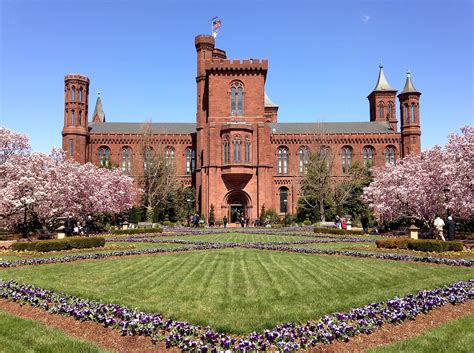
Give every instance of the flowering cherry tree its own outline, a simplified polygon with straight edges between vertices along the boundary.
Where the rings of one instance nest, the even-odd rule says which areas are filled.
[[[27,136],[22,134],[16,133],[3,127],[0,127],[0,164],[4,163],[9,157],[15,155],[28,154],[30,150],[30,146],[29,141]]]
[[[49,155],[41,153],[10,153],[0,167],[0,216],[11,229],[23,223],[26,209],[30,214],[34,214],[43,225],[49,228],[55,228],[58,217],[70,215],[78,219],[84,219],[88,214],[103,213],[119,213],[132,207],[137,197],[137,191],[134,186],[132,178],[122,175],[119,169],[111,170],[99,168],[89,163],[84,165],[67,158],[63,151],[54,149]]]
[[[468,219],[474,216],[474,183],[472,173],[474,166],[474,129],[468,126],[461,128],[463,135],[451,135],[448,144],[443,148],[436,146],[417,155],[410,155],[404,158],[396,165],[373,170],[374,181],[364,189],[364,200],[388,218],[393,219],[410,216],[417,218],[424,222],[426,226],[431,226],[436,215],[445,213],[447,209],[457,218]]]

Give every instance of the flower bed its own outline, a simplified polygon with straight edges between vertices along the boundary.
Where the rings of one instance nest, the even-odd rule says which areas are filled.
[[[445,241],[429,239],[421,239],[419,240],[407,238],[396,238],[394,239],[389,239],[377,240],[376,244],[378,248],[401,249],[407,249],[416,251],[435,252],[458,251],[463,251],[463,246],[462,242],[458,241]]]
[[[149,234],[160,233],[164,232],[162,228],[134,228],[136,229],[118,230],[113,230],[112,229],[111,234],[116,235],[125,234],[123,235],[140,234]]]
[[[310,348],[322,343],[330,343],[336,340],[347,340],[354,335],[362,333],[370,334],[386,323],[398,324],[408,319],[413,319],[419,314],[428,312],[437,307],[451,303],[455,305],[474,298],[474,280],[458,282],[448,286],[431,290],[424,290],[415,294],[378,303],[372,303],[345,313],[336,313],[327,315],[316,321],[309,321],[304,324],[292,323],[284,324],[260,333],[254,332],[244,337],[234,337],[214,331],[209,327],[196,326],[189,323],[164,318],[161,314],[149,314],[115,304],[105,304],[29,285],[22,285],[15,282],[0,280],[0,297],[23,305],[28,304],[52,313],[66,315],[82,321],[93,321],[110,328],[119,329],[122,335],[132,336],[139,335],[151,337],[154,342],[164,339],[168,348],[178,347],[186,351],[216,352],[221,351],[273,351],[278,350],[286,352]]]
[[[14,251],[31,251],[42,252],[57,251],[75,249],[95,248],[99,247],[103,247],[105,244],[105,239],[102,237],[68,237],[70,238],[47,240],[43,240],[28,242],[17,242],[11,245],[11,249]]]

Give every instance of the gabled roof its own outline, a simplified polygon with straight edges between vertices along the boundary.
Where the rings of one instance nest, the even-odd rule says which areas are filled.
[[[126,134],[143,134],[147,129],[150,124],[151,126],[151,130],[153,134],[190,134],[196,132],[196,123],[138,123],[116,122],[105,122],[103,123],[94,123],[90,124],[90,133],[95,134],[107,133]]]
[[[414,86],[411,79],[411,74],[409,70],[407,72],[407,76],[405,85],[403,91],[399,94],[410,93],[421,93],[417,91]]]
[[[340,134],[363,133],[394,133],[387,122],[317,122],[315,123],[273,123],[269,124],[271,129],[271,134],[308,134],[329,133]]]
[[[373,92],[388,91],[394,91],[396,92],[397,90],[391,87],[386,78],[384,73],[383,66],[381,63],[379,66],[379,74],[377,83],[374,89],[373,88]]]
[[[278,105],[273,102],[268,96],[265,91],[264,96],[264,107],[278,107]]]

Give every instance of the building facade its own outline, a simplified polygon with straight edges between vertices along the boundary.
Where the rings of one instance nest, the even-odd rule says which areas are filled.
[[[355,161],[374,166],[389,164],[406,155],[421,152],[419,102],[421,93],[416,90],[408,72],[404,89],[398,94],[400,118],[400,132],[398,128],[396,90],[389,85],[381,65],[376,86],[369,96],[370,118],[367,122],[303,123],[278,123],[278,106],[265,94],[265,82],[268,70],[268,60],[228,60],[224,50],[216,48],[214,38],[207,35],[200,35],[195,38],[197,57],[197,102],[195,123],[107,123],[99,93],[91,123],[88,122],[89,78],[78,74],[65,75],[65,101],[63,137],[63,149],[78,162],[117,166],[125,173],[138,178],[143,174],[149,154],[158,151],[175,164],[178,177],[184,184],[196,189],[195,208],[207,218],[211,205],[214,206],[216,220],[226,216],[233,221],[239,212],[253,220],[257,218],[262,207],[275,209],[282,214],[296,212],[299,187],[310,153],[322,148],[329,149],[333,157],[332,174],[336,178],[344,176]],[[149,141],[144,149],[143,141],[145,134]]]

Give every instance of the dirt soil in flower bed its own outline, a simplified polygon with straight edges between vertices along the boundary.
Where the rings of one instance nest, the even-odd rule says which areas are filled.
[[[150,337],[136,336],[121,336],[119,330],[106,328],[96,323],[89,321],[82,322],[69,317],[56,314],[51,314],[43,310],[26,305],[22,306],[16,303],[6,301],[2,299],[0,302],[0,310],[4,311],[18,317],[32,319],[49,327],[57,328],[70,336],[80,339],[92,342],[103,348],[125,353],[158,352],[166,351],[173,352],[181,351],[177,349],[171,349],[167,350],[164,342],[152,343]]]
[[[363,352],[369,349],[403,340],[417,336],[428,330],[433,329],[449,322],[467,315],[474,313],[474,300],[458,305],[447,304],[428,313],[417,316],[415,320],[408,320],[399,325],[385,324],[371,335],[360,334],[350,338],[349,342],[334,342],[329,345],[319,345],[308,351],[313,353],[320,352]]]

